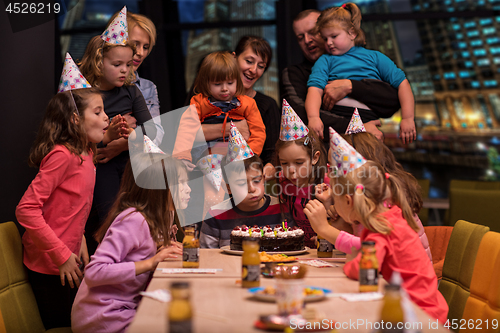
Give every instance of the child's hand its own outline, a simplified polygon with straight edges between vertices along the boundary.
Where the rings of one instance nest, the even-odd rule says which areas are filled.
[[[308,118],[308,126],[309,130],[311,130],[315,131],[318,136],[319,136],[322,140],[324,136],[323,135],[324,125],[320,118],[321,117],[315,117],[311,118]]]
[[[316,199],[320,200],[325,206],[325,208],[330,207],[333,203],[332,196],[331,198],[332,193],[331,189],[329,185],[325,183],[323,183],[315,186],[315,195]]]
[[[80,248],[79,257],[82,260],[84,269],[88,264],[89,262],[89,256],[86,241],[84,234],[82,237],[82,243]]]
[[[339,217],[338,213],[337,213],[334,205],[330,205],[328,209],[327,210],[327,214],[330,219],[331,222],[334,222],[338,220],[340,216]]]
[[[373,135],[379,140],[383,142],[384,136],[383,132],[380,131],[378,127],[382,126],[381,125],[381,121],[379,119],[375,119],[377,120],[374,120],[364,123],[364,126],[367,132],[372,134]]]
[[[270,163],[268,163],[264,166],[263,170],[264,180],[267,181],[276,178],[276,170],[274,166]]]
[[[58,267],[60,272],[60,277],[62,286],[66,285],[65,284],[66,277],[71,288],[74,288],[74,286],[79,287],[81,279],[83,279],[83,275],[78,266],[82,264],[76,254],[72,253],[68,260],[65,263]]]
[[[137,126],[137,121],[135,117],[133,116],[131,112],[124,115],[123,116],[124,120],[126,121],[130,128],[135,129]]]
[[[360,251],[360,250],[353,246],[352,248],[351,246],[351,253],[347,254],[346,257],[346,263],[351,261],[355,259]]]
[[[406,119],[402,119],[400,125],[400,137],[402,141],[404,144],[409,143],[410,143],[415,140],[416,140],[416,133],[415,124],[413,118],[408,118]]]
[[[153,271],[155,270],[159,262],[161,262],[168,258],[177,258],[177,255],[182,255],[183,254],[182,247],[177,244],[177,242],[175,242],[169,246],[161,248],[152,259],[152,266],[150,270]]]
[[[193,170],[196,166],[194,164],[187,160],[182,159],[179,161],[183,162],[183,163],[186,167],[189,172],[193,171]]]
[[[106,144],[110,142],[118,139],[122,137],[127,139],[129,135],[129,129],[131,130],[125,120],[121,115],[116,115],[112,120],[106,131],[105,136],[102,143]]]
[[[327,214],[324,205],[320,201],[316,200],[310,200],[306,205],[303,211],[307,217],[312,227],[316,233],[322,235],[322,231],[326,228],[329,228],[330,226],[327,221]]]

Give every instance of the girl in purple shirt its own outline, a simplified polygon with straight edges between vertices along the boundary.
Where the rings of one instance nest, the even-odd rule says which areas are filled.
[[[102,227],[96,232],[96,239],[100,244],[85,271],[85,276],[76,296],[71,315],[73,332],[123,332],[132,321],[140,299],[139,292],[145,290],[151,274],[155,269],[158,263],[167,258],[175,258],[177,254],[182,256],[182,245],[172,238],[175,209],[185,209],[189,201],[190,188],[187,184],[187,175],[184,165],[178,161],[160,154],[140,154],[132,159],[133,164],[127,163],[118,197]],[[157,185],[164,179],[164,172],[169,182],[161,182],[162,187]],[[163,246],[157,252],[157,244]],[[139,165],[147,166],[140,171]]]

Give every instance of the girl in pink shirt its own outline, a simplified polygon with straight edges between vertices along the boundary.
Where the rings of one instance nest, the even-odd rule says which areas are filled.
[[[417,235],[418,227],[413,217],[413,212],[406,199],[403,184],[396,177],[385,172],[380,164],[367,160],[364,164],[336,178],[331,178],[332,194],[337,213],[347,222],[355,225],[360,224],[365,228],[361,233],[361,241],[374,241],[381,274],[389,282],[394,271],[400,272],[403,282],[402,286],[412,300],[432,317],[444,323],[447,319],[448,307],[444,298],[437,289],[437,279],[433,267],[426,254]],[[322,203],[317,200],[312,200],[306,206],[304,211],[315,231],[327,239],[333,228],[326,223],[326,212]],[[359,264],[362,254],[354,251],[348,258],[343,270],[349,278],[359,279]],[[392,207],[387,207],[386,202],[392,202]]]
[[[165,259],[182,255],[182,245],[171,236],[178,230],[173,226],[175,209],[185,209],[189,202],[191,190],[187,184],[187,172],[182,162],[158,153],[141,153],[132,157],[125,169],[118,196],[107,218],[95,235],[99,245],[89,264],[85,270],[85,277],[77,293],[72,311],[72,329],[73,333],[86,332],[123,332],[133,320],[140,298],[139,293],[145,289],[157,264]],[[157,245],[162,245],[161,249],[157,251]]]
[[[91,205],[95,179],[95,170],[93,159],[96,149],[96,143],[103,141],[107,142],[125,135],[125,120],[117,120],[108,128],[109,122],[103,108],[103,102],[99,91],[94,88],[86,88],[58,93],[50,100],[29,157],[29,165],[39,168],[38,174],[29,186],[16,209],[17,220],[26,230],[22,238],[24,248],[23,261],[28,270],[28,276],[34,292],[45,329],[70,325],[70,312],[75,293],[74,285],[79,286],[82,275],[80,265],[88,263],[88,256],[83,236],[85,224]]]

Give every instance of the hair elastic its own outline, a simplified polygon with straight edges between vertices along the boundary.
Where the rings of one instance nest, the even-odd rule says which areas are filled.
[[[360,194],[363,192],[364,188],[365,187],[361,184],[357,184],[355,188],[357,193]]]
[[[341,7],[345,9],[346,8],[346,4],[344,2],[344,5],[343,3]]]
[[[390,175],[389,173],[385,173],[385,178],[388,179],[389,179]]]

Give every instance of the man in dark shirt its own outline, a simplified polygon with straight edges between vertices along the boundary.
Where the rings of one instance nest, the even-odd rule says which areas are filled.
[[[323,106],[320,112],[320,117],[324,125],[324,139],[327,143],[329,139],[328,127],[333,127],[338,133],[345,133],[354,109],[350,107],[335,105],[335,103],[347,96],[366,105],[373,110],[398,110],[400,106],[397,90],[384,82],[376,80],[366,79],[360,81],[354,80],[343,79],[330,82],[324,89]],[[319,33],[314,33],[315,24],[320,14],[319,10],[309,9],[298,14],[293,23],[293,29],[305,58],[302,63],[288,67],[283,70],[281,83],[283,96],[306,124],[308,120],[305,108],[305,101],[307,93],[307,82],[313,66],[317,59],[325,52],[324,41]],[[381,125],[379,119],[366,122],[363,120],[366,130],[382,140],[384,134],[376,128]],[[332,108],[345,116],[340,116],[331,112]]]

